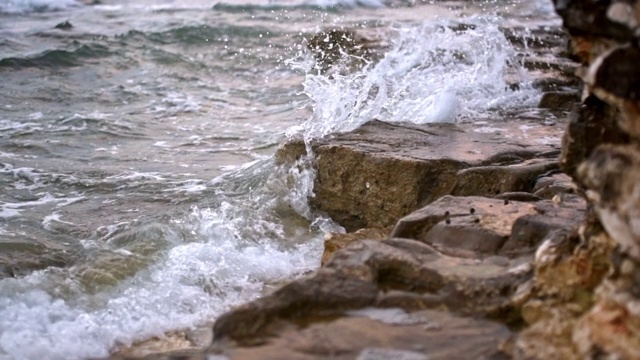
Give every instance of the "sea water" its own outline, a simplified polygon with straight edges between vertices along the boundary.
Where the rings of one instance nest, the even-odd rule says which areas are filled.
[[[354,129],[370,120],[423,123],[435,122],[492,121],[506,113],[524,111],[535,106],[540,96],[520,62],[527,49],[516,49],[500,31],[506,26],[559,26],[549,1],[440,2],[364,0],[242,1],[143,1],[105,0],[95,4],[71,0],[3,0],[0,9],[0,359],[75,359],[107,357],[113,349],[168,332],[209,324],[230,307],[255,299],[282,282],[310,273],[319,266],[324,233],[344,231],[338,224],[309,208],[307,199],[313,195],[314,172],[307,157],[290,166],[277,166],[272,157],[278,145],[291,136],[303,135],[306,141]],[[304,40],[324,28],[347,27],[381,41],[380,59],[361,68],[327,74],[317,70]]]

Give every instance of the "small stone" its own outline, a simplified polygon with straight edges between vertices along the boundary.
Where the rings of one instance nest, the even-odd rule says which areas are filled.
[[[53,28],[57,29],[64,30],[69,30],[73,28],[73,26],[69,21],[65,21],[58,24]]]

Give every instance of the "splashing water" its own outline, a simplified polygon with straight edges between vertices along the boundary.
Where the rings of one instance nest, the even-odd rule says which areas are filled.
[[[314,101],[314,112],[312,117],[302,128],[307,137],[320,137],[333,133],[350,131],[373,119],[391,122],[410,122],[418,124],[438,122],[451,122],[490,116],[497,111],[536,104],[540,94],[531,86],[516,59],[516,51],[494,23],[487,21],[469,19],[471,25],[467,25],[465,30],[455,30],[449,27],[460,25],[443,21],[398,29],[398,36],[391,49],[379,63],[367,65],[360,71],[344,75],[336,73],[330,76],[309,73],[304,83],[306,94]],[[517,80],[518,90],[513,90],[510,81]],[[310,70],[309,65],[296,64]]]

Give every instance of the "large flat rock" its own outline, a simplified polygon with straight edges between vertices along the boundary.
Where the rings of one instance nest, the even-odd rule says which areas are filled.
[[[289,359],[293,360],[332,359],[361,359],[365,360],[384,359],[422,360],[449,359],[470,359],[490,358],[499,354],[498,345],[512,334],[505,326],[489,321],[456,316],[446,312],[427,310],[409,313],[397,308],[383,309],[368,308],[352,313],[347,316],[315,323],[301,330],[290,327],[265,343],[254,347],[228,347],[221,352],[229,359],[248,359],[272,360]]]
[[[315,197],[311,199],[311,205],[326,213],[350,231],[368,227],[391,227],[399,218],[448,194],[471,196],[493,196],[508,192],[532,192],[537,177],[557,168],[557,159],[560,149],[560,125],[547,126],[534,122],[516,120],[489,125],[483,123],[413,125],[373,121],[354,131],[313,142],[312,149],[316,156],[314,164],[317,174],[314,185]],[[280,162],[292,161],[306,153],[303,140],[291,140],[279,149],[277,157]]]

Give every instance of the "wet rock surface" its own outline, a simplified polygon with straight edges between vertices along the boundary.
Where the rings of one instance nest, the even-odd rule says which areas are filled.
[[[480,195],[491,196],[510,191],[532,191],[536,178],[558,168],[557,159],[559,152],[559,126],[548,126],[534,122],[518,121],[496,124],[432,124],[426,125],[392,124],[374,121],[352,132],[338,135],[329,140],[318,140],[311,145],[316,157],[317,174],[314,186],[315,197],[311,199],[312,205],[325,212],[350,231],[368,227],[391,227],[400,217],[445,195],[452,194],[464,196]],[[304,154],[304,146],[302,140],[285,143],[277,155],[282,162]]]

